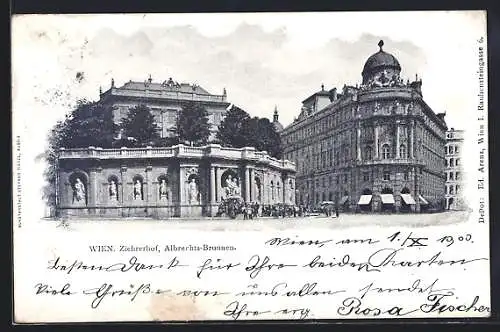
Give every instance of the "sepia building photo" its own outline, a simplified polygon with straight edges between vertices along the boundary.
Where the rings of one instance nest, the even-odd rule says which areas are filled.
[[[285,158],[294,161],[297,167],[296,183],[298,191],[296,199],[299,204],[316,206],[323,201],[334,201],[339,203],[345,211],[409,211],[416,212],[433,209],[441,210],[444,206],[446,178],[444,174],[446,134],[445,114],[433,111],[425,101],[421,91],[422,81],[417,75],[413,81],[403,81],[400,76],[402,68],[396,57],[384,50],[384,42],[379,41],[379,51],[368,57],[362,68],[360,84],[355,86],[344,85],[342,89],[325,89],[323,84],[320,90],[303,100],[301,111],[297,118],[281,132]]]
[[[103,108],[112,110],[112,121],[118,125],[135,106],[144,105],[151,114],[162,138],[176,136],[176,124],[185,102],[194,102],[206,110],[210,132],[207,145],[199,146],[186,145],[102,148],[98,145],[78,148],[60,148],[57,157],[57,214],[65,216],[142,217],[162,218],[216,216],[223,201],[230,196],[240,197],[246,204],[252,203],[264,206],[279,204],[291,206],[295,205],[295,165],[290,161],[272,157],[265,151],[259,151],[250,146],[236,148],[214,144],[219,125],[230,107],[225,88],[220,96],[211,94],[197,84],[178,83],[171,78],[160,83],[155,83],[150,76],[145,82],[130,81],[117,88],[112,78],[110,88],[106,92],[99,91],[100,98],[98,102]],[[278,119],[278,112],[275,108],[272,125],[277,131],[283,128]]]

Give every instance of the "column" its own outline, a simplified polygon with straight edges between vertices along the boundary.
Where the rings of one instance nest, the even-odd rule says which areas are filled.
[[[250,201],[254,201],[256,200],[255,185],[255,179],[254,181],[255,174],[255,170],[251,168],[249,171],[250,173],[250,180],[249,187],[250,193],[249,198],[250,196]]]
[[[261,205],[266,205],[268,204],[267,199],[267,179],[266,172],[265,170],[262,174],[261,189]]]
[[[375,143],[375,159],[379,159],[379,131],[378,124],[379,123],[375,122],[374,134],[375,138],[374,137]]]
[[[151,175],[152,167],[151,165],[148,165],[145,170],[145,181],[146,185],[143,190],[144,192],[144,200],[147,206],[148,204],[149,206],[149,202],[151,202],[151,196],[153,192]]]
[[[215,193],[216,201],[217,203],[221,201],[220,195],[221,181],[220,168],[214,166],[215,175],[216,189]]]
[[[126,184],[126,174],[127,170],[126,166],[121,166],[120,171],[121,177],[120,182],[121,180],[120,197],[120,203],[123,205],[126,192],[125,190]]]
[[[89,172],[88,196],[88,206],[92,209],[89,211],[93,214],[96,213],[96,209],[95,209],[97,201],[97,170],[96,168],[92,168]]]
[[[283,188],[282,200],[283,204],[287,204],[286,200],[287,196],[287,192],[289,189],[288,182],[288,178],[289,177],[285,176],[282,178],[283,184]]]
[[[250,174],[250,170],[247,165],[245,168],[245,202],[249,202],[250,198]]]
[[[210,169],[210,199],[212,207],[213,210],[213,205],[216,205],[217,200],[216,195],[216,179],[215,166],[211,166]]]
[[[361,125],[359,121],[357,124],[357,160],[360,161],[361,161],[361,126]]]
[[[400,131],[399,120],[397,120],[396,123],[396,158],[401,158],[399,146],[400,146]]]
[[[185,185],[184,181],[185,175],[185,169],[181,166],[179,170],[179,203],[181,206],[186,204],[185,199]]]
[[[414,128],[415,124],[414,120],[412,120],[410,130],[410,148],[409,150],[410,154],[410,158],[413,159],[414,157]]]

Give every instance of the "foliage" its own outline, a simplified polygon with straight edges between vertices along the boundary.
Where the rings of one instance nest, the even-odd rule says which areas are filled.
[[[125,146],[132,147],[140,147],[150,145],[152,146],[156,140],[160,139],[160,129],[157,125],[154,117],[149,107],[141,104],[134,107],[129,110],[127,117],[123,119],[120,128],[122,131],[122,137],[125,137],[121,141]]]
[[[244,126],[244,131],[248,138],[247,141],[248,145],[254,147],[260,151],[267,151],[271,157],[280,159],[282,156],[282,148],[281,139],[279,134],[276,130],[272,122],[271,122],[266,118],[261,118],[255,117],[248,120]]]
[[[249,114],[240,108],[234,105],[226,114],[224,118],[221,122],[218,128],[217,136],[217,140],[224,146],[240,148],[248,145],[249,133],[245,129],[247,122],[250,118]]]
[[[200,104],[192,102],[187,102],[183,105],[176,124],[176,131],[180,142],[186,142],[191,145],[203,145],[207,143],[210,135],[210,125],[208,122],[208,114],[205,108]]]
[[[93,146],[107,148],[112,147],[115,134],[117,128],[113,121],[112,114],[112,110],[103,106],[102,104],[83,99],[78,101],[75,108],[62,121],[58,121],[49,133],[48,142],[48,147],[42,156],[47,163],[47,167],[44,172],[46,184],[43,190],[43,196],[50,207],[54,206],[56,198],[55,196],[57,155],[60,148],[84,148],[89,146]]]
[[[217,137],[223,146],[235,147],[238,148],[246,146],[251,146],[261,151],[267,151],[272,157],[281,158],[282,152],[281,139],[273,124],[269,119],[256,117],[251,118],[246,111],[234,106],[226,113],[226,116],[219,126]]]

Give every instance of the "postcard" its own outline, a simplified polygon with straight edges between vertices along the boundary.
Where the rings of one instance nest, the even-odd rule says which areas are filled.
[[[444,318],[490,317],[488,135],[488,99],[486,11],[408,11],[404,12],[341,12],[25,15],[12,17],[12,66],[14,323],[197,321]]]

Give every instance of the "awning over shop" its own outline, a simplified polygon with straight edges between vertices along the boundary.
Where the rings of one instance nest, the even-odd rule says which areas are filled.
[[[395,204],[395,202],[393,194],[381,194],[380,196],[383,204]]]
[[[358,200],[358,205],[366,205],[370,204],[372,197],[372,195],[361,195],[359,201]]]
[[[411,205],[415,205],[416,203],[413,197],[409,194],[401,194],[401,197],[406,204]]]
[[[341,205],[345,204],[348,200],[348,196],[343,196],[341,199],[340,203]]]
[[[421,203],[421,204],[426,205],[428,205],[429,204],[427,200],[421,195],[419,193],[418,197]]]

